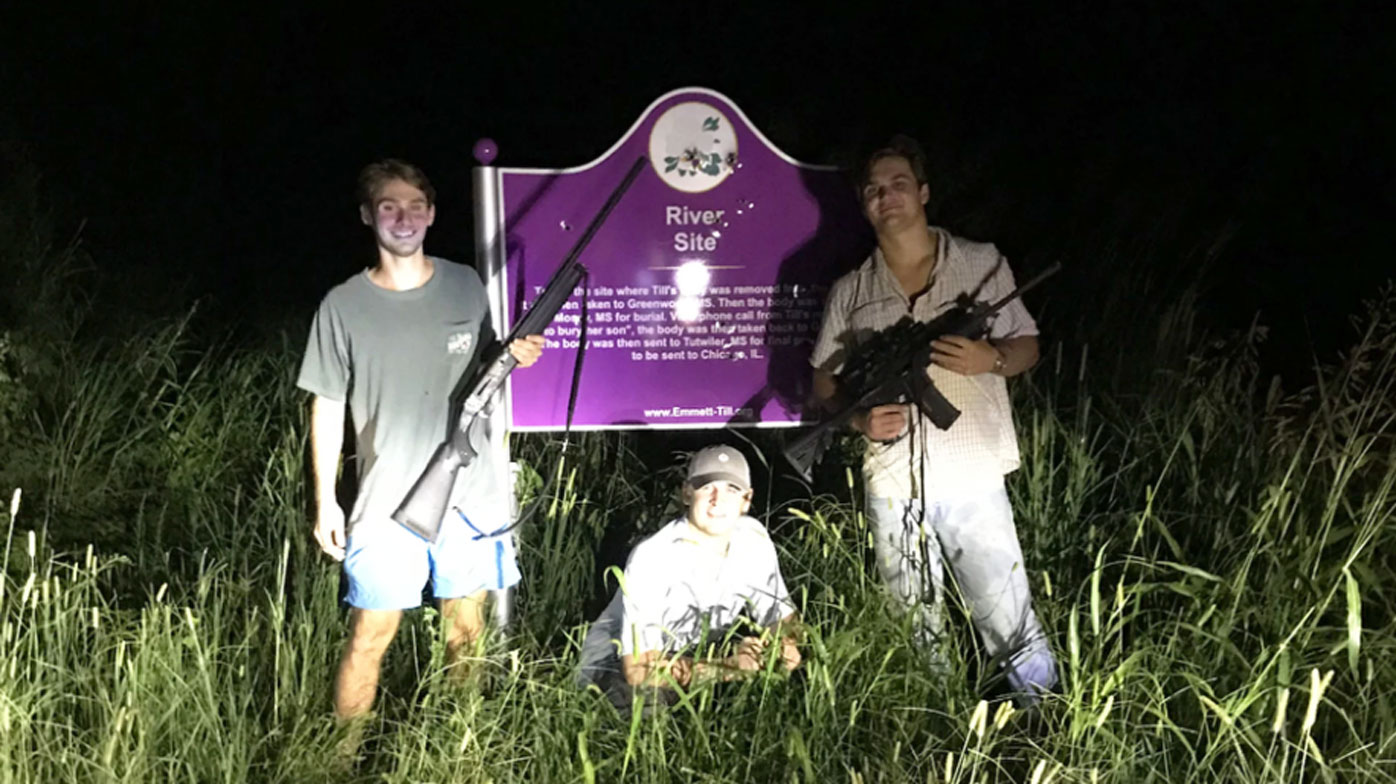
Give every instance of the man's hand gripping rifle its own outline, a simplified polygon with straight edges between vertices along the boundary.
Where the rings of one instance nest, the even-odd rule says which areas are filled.
[[[436,450],[426,468],[392,516],[395,521],[429,541],[436,541],[458,472],[479,456],[471,441],[471,433],[477,421],[489,415],[494,397],[518,363],[506,347],[515,340],[527,335],[542,334],[588,271],[577,259],[642,169],[646,159],[642,157],[635,162],[619,185],[612,193],[533,304],[514,327],[493,358],[481,367],[468,395],[462,404],[457,423],[448,440]]]
[[[912,401],[937,428],[948,429],[961,414],[932,383],[927,374],[933,342],[947,336],[956,335],[978,340],[987,333],[990,319],[1008,304],[1060,269],[1060,263],[1054,264],[998,301],[960,304],[929,322],[918,322],[907,315],[893,325],[870,336],[847,362],[843,373],[839,375],[837,387],[844,402],[835,414],[787,445],[783,453],[804,479],[810,481],[812,467],[822,456],[837,430],[845,426],[858,414],[880,405]]]

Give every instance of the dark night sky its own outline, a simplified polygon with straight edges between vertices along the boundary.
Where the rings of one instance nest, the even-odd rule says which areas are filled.
[[[655,97],[679,86],[707,86],[728,94],[777,145],[804,161],[841,162],[859,145],[902,129],[920,138],[933,157],[938,220],[971,237],[995,240],[1013,258],[1082,252],[1092,238],[1137,236],[1163,250],[1204,244],[1227,225],[1233,238],[1205,281],[1220,318],[1244,321],[1259,307],[1266,321],[1339,318],[1390,273],[1384,225],[1392,203],[1393,78],[1374,4],[1305,6],[1259,14],[1222,4],[1142,4],[1101,12],[1060,4],[1039,12],[966,3],[930,14],[741,15],[713,6],[667,4],[649,13],[521,3],[436,16],[414,7],[362,14],[316,11],[61,11],[37,6],[0,11],[0,145],[24,149],[72,225],[85,218],[84,240],[103,269],[189,278],[196,292],[215,290],[219,301],[306,313],[324,290],[371,259],[371,244],[355,221],[352,181],[362,163],[391,154],[426,167],[441,192],[440,214],[429,251],[468,259],[470,146],[481,135],[498,139],[502,165],[565,166],[586,162],[606,149]]]

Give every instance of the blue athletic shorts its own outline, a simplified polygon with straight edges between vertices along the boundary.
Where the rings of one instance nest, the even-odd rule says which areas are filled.
[[[474,528],[453,508],[448,514],[437,541],[430,543],[391,520],[364,522],[355,525],[349,537],[344,567],[349,580],[348,604],[361,609],[409,609],[420,606],[423,588],[429,576],[437,599],[465,597],[486,589],[510,588],[520,580],[512,533],[490,536]]]

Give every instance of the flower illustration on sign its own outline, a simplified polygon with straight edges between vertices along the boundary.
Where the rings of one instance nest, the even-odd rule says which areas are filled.
[[[668,185],[684,192],[702,192],[715,187],[737,168],[737,141],[735,132],[727,118],[715,107],[701,102],[684,102],[671,107],[656,120],[650,139],[650,159],[656,170]]]
[[[735,163],[735,153],[730,153],[725,161],[719,153],[704,154],[695,148],[685,149],[680,156],[666,156],[664,160],[666,164],[665,172],[677,172],[679,177],[700,173],[715,177],[720,174],[724,166],[730,166]]]

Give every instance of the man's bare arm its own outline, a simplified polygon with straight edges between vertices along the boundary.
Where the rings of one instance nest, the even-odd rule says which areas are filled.
[[[772,631],[780,635],[781,659],[787,671],[793,671],[803,662],[798,646],[803,636],[803,630],[797,612],[792,612],[772,627]]]
[[[1004,359],[1003,367],[997,372],[1005,377],[1012,377],[1027,371],[1036,365],[1039,359],[1039,343],[1037,335],[1027,335],[992,341]]]
[[[639,653],[623,655],[622,660],[623,674],[630,685],[669,686],[668,676],[681,686],[687,687],[696,681],[713,680],[732,680],[742,669],[755,669],[755,667],[742,667],[739,658],[744,654],[743,649],[732,656],[713,659],[698,659],[689,656],[667,657],[660,650],[651,650]],[[747,664],[756,661],[754,650],[746,656]]]
[[[748,636],[739,641],[736,652],[729,656],[713,659],[697,659],[693,657],[665,657],[661,651],[653,650],[621,656],[625,679],[633,686],[643,685],[658,686],[668,685],[666,671],[679,685],[687,687],[695,681],[713,680],[720,681],[734,680],[744,672],[753,672],[762,668],[769,643],[764,637]],[[803,662],[798,648],[799,624],[797,615],[792,613],[770,629],[780,634],[780,660],[787,672],[795,669]]]
[[[1038,339],[1034,334],[993,340],[974,340],[960,336],[949,336],[932,342],[932,360],[935,364],[962,375],[971,376],[992,372],[1005,377],[1015,376],[1035,366],[1039,356]]]
[[[336,486],[340,458],[343,442],[345,403],[316,395],[312,400],[311,423],[311,445],[316,517],[314,529],[315,538],[322,549],[337,560],[344,559],[346,542],[344,514],[337,501]]]
[[[812,382],[813,402],[825,411],[831,411],[836,407],[834,402],[838,391],[837,379],[834,374],[822,369],[814,369]]]

